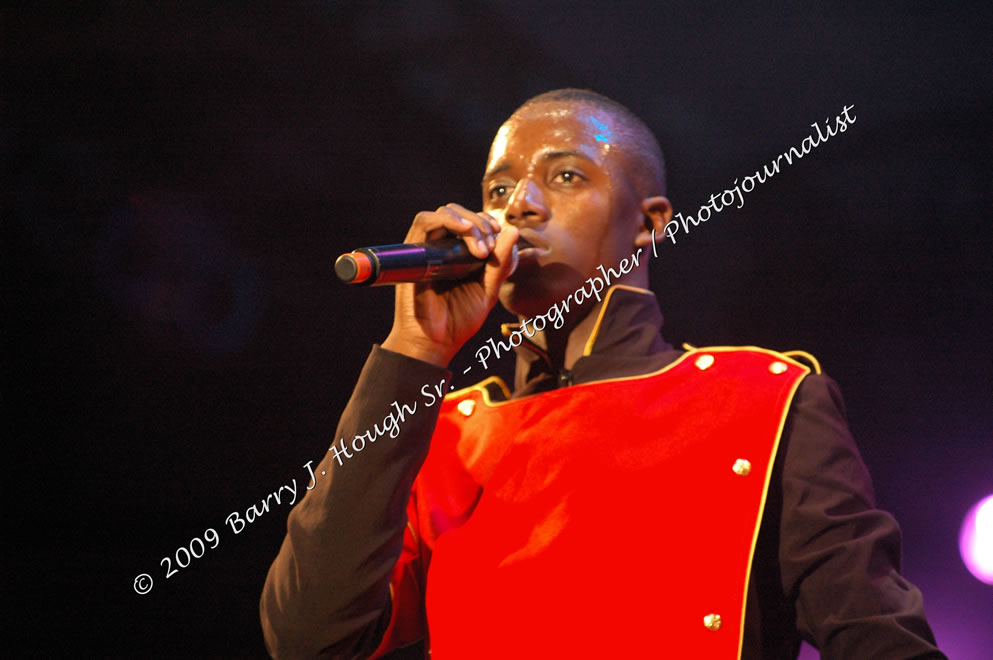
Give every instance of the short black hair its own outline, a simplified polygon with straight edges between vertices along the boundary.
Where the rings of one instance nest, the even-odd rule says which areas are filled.
[[[643,120],[624,105],[608,97],[588,89],[570,88],[563,88],[542,93],[527,100],[518,108],[515,114],[533,105],[552,102],[586,104],[609,113],[616,121],[621,140],[628,148],[631,158],[631,175],[640,194],[647,196],[664,195],[666,190],[664,157],[656,136]]]

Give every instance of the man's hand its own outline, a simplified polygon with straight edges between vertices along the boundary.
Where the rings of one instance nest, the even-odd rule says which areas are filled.
[[[515,248],[519,235],[516,227],[502,225],[489,214],[472,212],[457,204],[448,204],[433,212],[421,212],[416,216],[404,242],[411,243],[437,241],[451,235],[462,237],[471,253],[480,258],[488,258],[482,276],[456,282],[408,283],[396,285],[395,317],[393,328],[381,347],[441,366],[445,368],[457,352],[479,329],[496,302],[500,285],[514,270],[517,258]]]

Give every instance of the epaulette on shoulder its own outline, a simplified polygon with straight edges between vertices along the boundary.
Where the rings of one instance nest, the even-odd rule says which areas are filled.
[[[485,379],[467,387],[451,392],[445,395],[445,399],[460,399],[464,397],[472,390],[480,390],[484,399],[488,403],[497,403],[509,400],[511,397],[511,393],[502,379],[498,376],[490,376]]]
[[[687,343],[682,344],[683,349],[687,351],[750,350],[782,356],[809,366],[815,374],[821,374],[822,370],[818,360],[811,354],[805,351],[800,350],[780,351],[753,346],[717,346],[697,347]]]

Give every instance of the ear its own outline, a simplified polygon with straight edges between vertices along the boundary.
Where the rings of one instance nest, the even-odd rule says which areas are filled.
[[[660,242],[665,239],[664,228],[671,219],[673,214],[672,207],[668,199],[663,196],[654,196],[643,199],[640,205],[640,209],[644,216],[644,224],[636,236],[635,241],[635,247],[646,247],[652,245],[653,239],[653,229],[655,242]]]

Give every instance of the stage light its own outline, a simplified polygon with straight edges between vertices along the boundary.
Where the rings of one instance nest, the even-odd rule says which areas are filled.
[[[967,568],[977,579],[988,584],[993,584],[993,494],[980,501],[969,510],[963,522],[959,539],[960,553]]]

